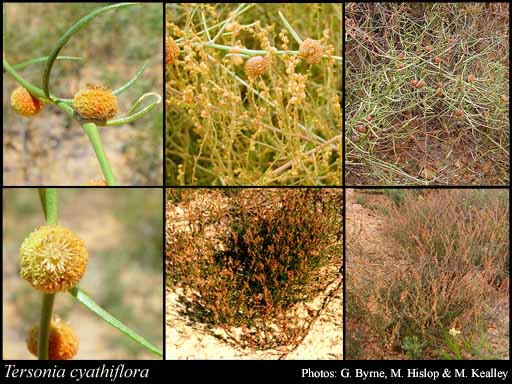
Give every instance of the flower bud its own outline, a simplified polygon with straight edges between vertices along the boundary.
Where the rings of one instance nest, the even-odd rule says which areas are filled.
[[[246,62],[245,67],[245,71],[248,77],[252,79],[257,77],[269,71],[271,64],[271,58],[268,56],[262,57],[264,56],[256,56],[251,58]]]

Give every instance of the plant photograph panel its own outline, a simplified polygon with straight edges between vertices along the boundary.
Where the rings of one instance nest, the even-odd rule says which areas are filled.
[[[349,3],[345,10],[346,69],[346,118],[345,141],[346,183],[352,185],[505,185],[510,182],[509,155],[510,128],[509,113],[509,4],[505,2],[473,3],[410,3]]]
[[[509,189],[347,189],[346,253],[346,359],[493,360],[509,360]]]
[[[5,359],[94,360],[161,359],[163,342],[163,307],[162,248],[163,236],[162,207],[163,191],[156,189],[107,189],[103,188],[75,189],[32,188],[28,189],[4,188],[3,235],[3,355]],[[40,346],[43,321],[47,324],[48,349]]]
[[[24,3],[3,4],[4,19],[3,144],[3,172],[5,185],[163,185],[162,125],[163,66],[162,45],[163,8],[161,4],[109,3]],[[49,66],[49,58],[54,54],[54,60]]]
[[[343,342],[342,263],[342,189],[265,189],[252,188],[248,189],[167,189],[166,216],[166,359],[250,359],[265,360],[288,359],[342,359]]]
[[[284,185],[341,186],[342,140],[342,5],[331,3],[288,4],[284,3],[202,4],[166,4],[166,135],[165,139],[166,185]]]

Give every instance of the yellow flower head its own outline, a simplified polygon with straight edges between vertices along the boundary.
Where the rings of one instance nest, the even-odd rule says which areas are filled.
[[[166,60],[166,64],[169,65],[173,64],[177,61],[180,51],[179,47],[178,46],[172,37],[166,37],[165,48]]]
[[[271,58],[268,56],[255,56],[246,61],[245,67],[245,72],[249,78],[253,79],[265,73],[270,70],[271,64]]]
[[[88,255],[84,242],[68,229],[58,225],[44,225],[33,232],[24,240],[20,248],[20,276],[25,279],[36,289],[49,293],[66,291],[73,287],[81,280],[87,267]]]
[[[79,91],[74,98],[74,107],[81,117],[97,124],[104,124],[118,113],[118,106],[117,99],[110,89],[104,87],[87,84],[87,89]]]
[[[72,358],[77,354],[79,342],[78,338],[70,326],[58,318],[56,318],[51,320],[51,327],[49,341],[49,360],[67,360]],[[28,350],[34,355],[38,356],[39,330],[39,325],[36,325],[29,330],[26,341]]]
[[[461,331],[458,330],[454,327],[453,327],[449,330],[449,334],[453,336],[454,337],[459,336],[457,335],[461,334]]]
[[[310,64],[315,64],[321,61],[323,54],[323,49],[320,42],[310,38],[306,38],[301,44],[299,48],[299,56],[303,58]]]
[[[12,92],[11,97],[11,105],[14,111],[22,116],[31,117],[36,115],[40,112],[43,107],[43,102],[38,99],[30,94],[27,89],[22,87],[18,87]]]

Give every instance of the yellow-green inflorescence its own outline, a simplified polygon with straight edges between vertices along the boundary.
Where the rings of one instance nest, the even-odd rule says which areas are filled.
[[[61,225],[44,225],[31,233],[23,242],[20,249],[20,275],[25,279],[35,288],[47,293],[53,293],[66,291],[73,287],[80,281],[86,270],[88,259],[88,254],[84,242],[74,233]]]

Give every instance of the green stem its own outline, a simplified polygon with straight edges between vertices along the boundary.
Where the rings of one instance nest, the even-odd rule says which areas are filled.
[[[118,184],[113,174],[109,163],[102,145],[100,136],[96,124],[92,123],[85,123],[83,127],[92,145],[103,173],[108,186],[114,186]]]
[[[210,43],[206,42],[207,43],[195,43],[196,46],[201,45],[206,47],[231,52],[229,53],[235,54],[239,53],[244,54],[251,56],[260,55],[265,55],[269,52],[266,50],[255,50],[237,47],[223,45],[214,43]],[[272,53],[278,55],[298,55],[300,51],[292,50],[277,50]],[[323,57],[326,58],[332,58],[341,62],[344,59],[340,56],[330,56],[324,54]]]
[[[49,342],[51,330],[51,326],[52,312],[55,298],[55,294],[47,294],[43,294],[43,299],[41,312],[38,349],[38,360],[49,360]],[[54,225],[57,223],[58,208],[57,207],[57,190],[54,188],[39,188],[39,194],[43,210],[47,224]]]
[[[278,14],[282,21],[285,26],[299,45],[302,44],[302,40],[301,38],[284,16],[281,11],[278,11]]]
[[[51,322],[53,306],[55,298],[55,294],[48,294],[44,293],[43,296],[43,300],[40,321],[39,343],[38,346],[38,360],[49,360],[49,341],[51,329]]]
[[[39,188],[39,194],[45,218],[47,224],[53,225],[57,224],[57,215],[58,211],[57,206],[57,192],[56,188]]]

